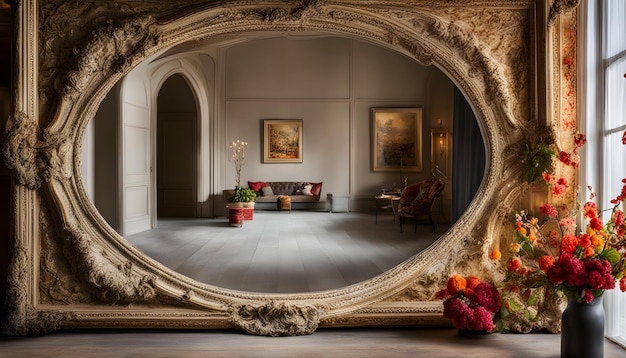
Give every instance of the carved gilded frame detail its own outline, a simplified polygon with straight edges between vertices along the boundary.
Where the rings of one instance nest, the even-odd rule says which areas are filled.
[[[500,267],[488,258],[489,251],[506,240],[506,216],[511,207],[523,200],[529,188],[518,181],[521,165],[515,153],[533,138],[533,131],[546,129],[546,55],[547,9],[542,1],[525,0],[491,1],[483,0],[395,1],[307,0],[252,0],[200,2],[184,0],[157,3],[153,1],[102,1],[20,0],[13,5],[18,22],[14,101],[3,155],[14,172],[14,244],[9,276],[8,315],[2,330],[8,334],[38,334],[65,328],[96,327],[239,328],[253,334],[276,335],[312,334],[318,327],[361,325],[445,325],[441,304],[435,297],[451,273],[478,274],[489,280],[501,276]],[[469,209],[437,243],[402,264],[363,283],[331,291],[283,295],[267,295],[229,290],[200,283],[175,273],[135,249],[107,225],[86,196],[80,176],[80,156],[83,131],[107,92],[132,68],[150,56],[182,43],[216,37],[232,37],[255,31],[312,31],[366,39],[411,56],[420,63],[436,65],[450,76],[473,105],[485,139],[488,161],[484,180]]]

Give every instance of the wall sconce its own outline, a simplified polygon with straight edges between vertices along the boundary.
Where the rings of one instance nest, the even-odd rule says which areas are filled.
[[[434,175],[440,177],[442,176],[447,178],[448,174],[448,169],[447,165],[448,161],[448,134],[446,130],[440,129],[431,129],[431,170]]]

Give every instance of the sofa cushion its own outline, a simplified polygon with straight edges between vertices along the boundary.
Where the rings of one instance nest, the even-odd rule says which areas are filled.
[[[262,192],[263,196],[273,196],[274,194],[274,193],[271,186],[266,186],[262,188]]]
[[[310,184],[305,184],[302,190],[302,195],[312,195],[311,188],[312,190],[312,184],[308,183]]]
[[[321,191],[323,182],[318,182],[320,183],[312,183],[311,194],[315,196],[320,196]]]
[[[263,187],[265,187],[269,185],[269,183],[260,181],[258,182],[254,182],[248,181],[248,184],[249,188],[257,192],[261,192]]]

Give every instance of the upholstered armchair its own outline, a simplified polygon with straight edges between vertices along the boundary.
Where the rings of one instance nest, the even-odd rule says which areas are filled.
[[[398,206],[398,210],[401,232],[404,223],[406,219],[414,219],[414,232],[416,232],[417,225],[432,225],[434,233],[436,230],[436,225],[432,218],[431,211],[435,199],[443,190],[446,184],[440,179],[429,179],[407,186],[402,192]]]

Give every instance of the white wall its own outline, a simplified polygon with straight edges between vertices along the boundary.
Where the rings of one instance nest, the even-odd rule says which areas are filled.
[[[411,182],[430,177],[430,104],[428,100],[431,86],[435,88],[433,99],[437,115],[447,123],[452,123],[452,91],[445,93],[441,88],[452,87],[452,82],[436,68],[421,66],[406,56],[372,44],[344,38],[323,38],[295,40],[282,37],[249,42],[227,49],[225,59],[225,88],[223,102],[226,109],[223,119],[227,141],[239,139],[249,142],[247,159],[242,174],[242,181],[266,181],[295,180],[324,182],[322,197],[327,193],[350,193],[354,202],[351,208],[358,210],[373,210],[373,197],[381,188],[401,184],[400,173],[375,173],[371,171],[370,148],[371,107],[424,107],[423,172],[404,175]],[[303,164],[262,164],[262,119],[303,119]],[[234,187],[235,177],[233,163],[226,163],[224,189]]]
[[[224,215],[221,191],[235,186],[234,165],[228,161],[227,144],[241,138],[249,143],[246,163],[242,172],[242,181],[324,181],[322,200],[330,193],[350,193],[352,197],[351,210],[374,210],[373,197],[384,187],[401,184],[400,173],[371,172],[370,111],[374,107],[423,107],[423,172],[403,175],[411,182],[430,177],[430,137],[431,121],[440,119],[451,131],[452,115],[452,83],[438,68],[422,66],[409,57],[373,44],[345,38],[329,37],[296,38],[278,37],[254,40],[220,48],[217,44],[205,50],[194,48],[195,52],[168,56],[154,61],[153,65],[133,70],[160,76],[151,79],[152,93],[157,93],[159,84],[169,77],[173,63],[180,63],[172,67],[191,68],[203,123],[200,134],[201,150],[200,167],[202,174],[199,198],[203,216]],[[262,119],[303,119],[303,163],[262,164]],[[149,102],[149,98],[136,98],[133,102]]]

